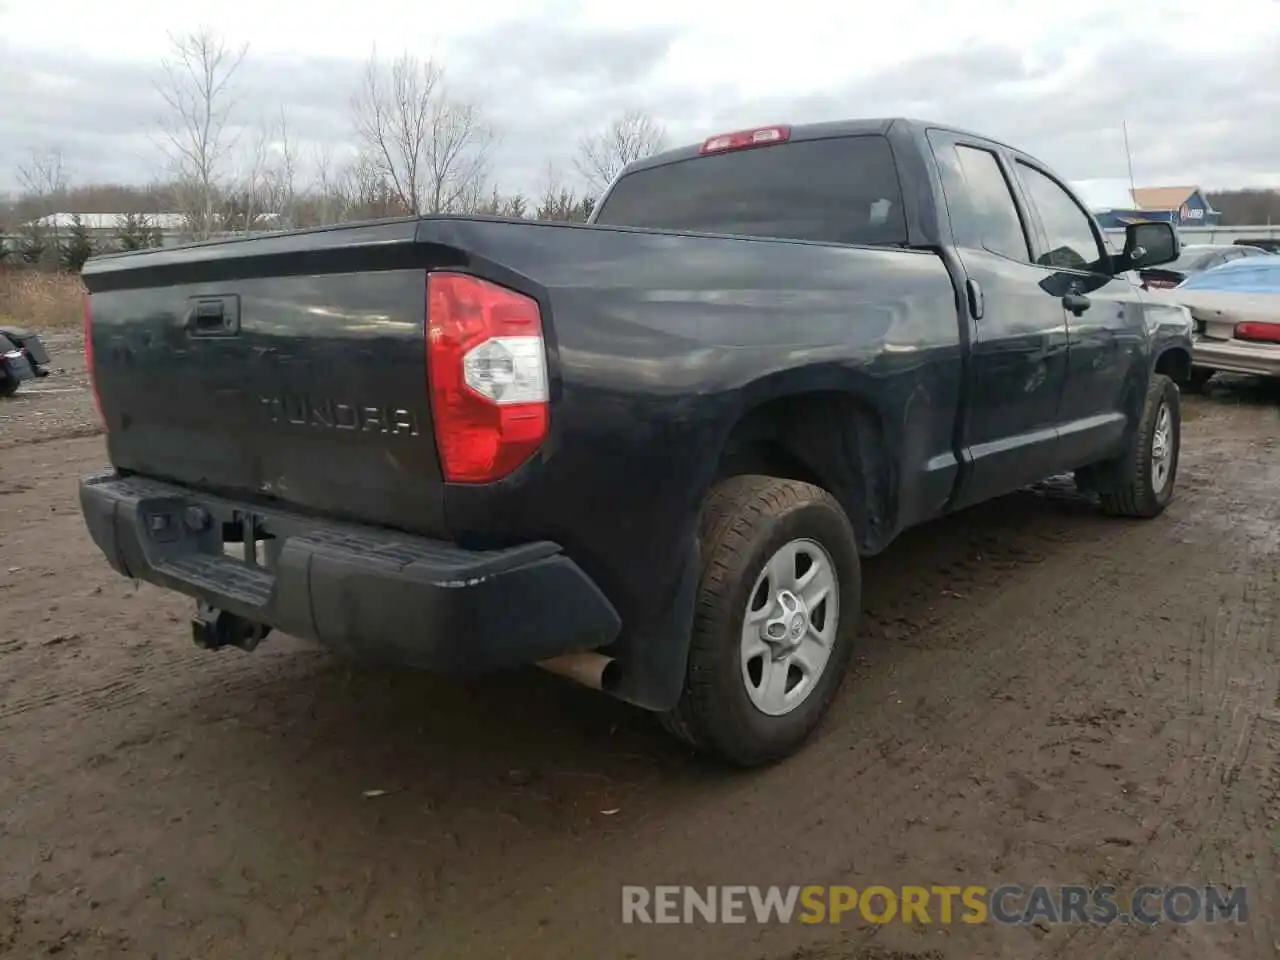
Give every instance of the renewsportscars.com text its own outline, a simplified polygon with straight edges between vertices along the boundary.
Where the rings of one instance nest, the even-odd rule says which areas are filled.
[[[947,924],[1127,924],[1248,922],[1248,890],[1242,887],[1145,884],[1122,890],[1112,886],[979,886],[794,886],[623,886],[622,891],[622,919],[624,923],[688,924],[701,923],[816,924],[845,922]]]

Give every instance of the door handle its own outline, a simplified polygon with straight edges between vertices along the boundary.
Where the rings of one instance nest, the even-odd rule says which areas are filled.
[[[238,335],[240,327],[239,298],[235,295],[214,297],[200,297],[194,298],[187,315],[186,326],[189,335],[195,337],[225,337]]]
[[[966,283],[967,295],[971,314],[974,320],[981,320],[984,315],[984,298],[983,291],[979,283],[974,278],[969,278]]]
[[[1090,298],[1084,295],[1075,293],[1069,293],[1062,298],[1062,303],[1063,307],[1077,317],[1081,316],[1091,306],[1091,302]]]
[[[206,301],[196,304],[193,313],[193,326],[199,329],[223,328],[225,320],[225,307],[221,301]]]

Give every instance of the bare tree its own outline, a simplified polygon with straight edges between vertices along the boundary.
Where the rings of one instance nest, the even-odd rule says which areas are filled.
[[[286,113],[282,108],[277,118],[263,121],[255,127],[248,149],[243,152],[241,169],[232,205],[237,223],[231,228],[251,232],[258,229],[293,226],[297,211],[297,183],[298,147],[290,132]]]
[[[51,147],[41,150],[32,150],[25,161],[17,166],[16,173],[22,196],[16,210],[19,220],[28,221],[26,228],[29,242],[27,248],[38,251],[35,258],[28,261],[34,263],[43,258],[47,247],[57,250],[62,242],[60,226],[55,218],[49,226],[42,222],[45,217],[59,213],[58,207],[68,196],[68,177],[63,155],[59,148]]]
[[[312,175],[308,190],[314,201],[313,211],[317,224],[323,226],[335,222],[341,218],[333,145],[327,141],[315,147],[310,167],[312,171]]]
[[[62,151],[55,146],[42,150],[32,150],[25,161],[17,166],[16,174],[19,185],[23,193],[34,200],[55,201],[66,194],[68,187],[68,177]]]
[[[221,219],[223,229],[251,233],[259,224],[259,220],[269,204],[272,137],[273,131],[269,125],[263,124],[256,128],[253,138],[244,154],[235,187],[225,197]]]
[[[535,219],[541,220],[571,222],[585,222],[592,210],[595,201],[589,196],[580,196],[571,188],[566,186],[560,172],[554,163],[549,163],[544,174],[540,197],[534,212]]]
[[[1280,191],[1271,189],[1243,188],[1207,193],[1206,198],[1212,206],[1221,212],[1220,225],[1254,225],[1280,223]]]
[[[445,87],[442,68],[433,60],[404,53],[385,66],[374,50],[351,105],[355,127],[366,161],[373,164],[401,207],[412,213],[436,213],[452,211],[478,202],[483,193],[488,157],[495,139],[479,104],[451,99]]]
[[[522,219],[531,215],[528,198],[520,191],[512,194],[504,194],[495,186],[485,198],[479,201],[467,212],[481,215]]]
[[[625,113],[599,132],[585,136],[579,142],[578,153],[573,164],[595,193],[603,191],[627,164],[660,151],[665,144],[665,129],[644,112],[633,110]]]
[[[343,220],[363,220],[407,215],[409,211],[402,203],[397,192],[386,177],[377,158],[362,150],[353,160],[342,168],[334,180],[336,193],[340,200]]]
[[[0,191],[0,260],[3,260],[8,250],[4,243],[3,236],[13,229],[17,216],[17,205],[13,196],[6,191]]]
[[[227,128],[235,105],[235,76],[247,52],[247,44],[233,49],[208,27],[202,27],[195,32],[179,36],[170,35],[170,54],[162,60],[157,88],[170,111],[163,124],[165,148],[181,186],[190,232],[198,239],[207,239],[218,226],[218,195],[225,176],[229,153],[235,144]]]
[[[266,202],[269,212],[277,215],[280,226],[294,227],[297,214],[297,186],[298,144],[292,135],[285,110],[282,106],[273,134],[274,138],[266,172]]]
[[[489,154],[494,141],[493,134],[478,106],[472,103],[452,102],[443,96],[432,120],[431,135],[427,148],[429,190],[427,212],[433,213],[474,209],[481,201],[487,179]]]
[[[335,157],[333,143],[325,142],[316,146],[309,167],[312,174],[306,192],[305,205],[307,209],[308,225],[318,225],[322,226],[345,221],[358,211],[359,204],[354,171],[361,161],[360,155],[345,160]]]

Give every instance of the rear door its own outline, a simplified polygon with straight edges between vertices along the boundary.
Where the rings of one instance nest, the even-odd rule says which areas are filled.
[[[930,144],[938,163],[955,244],[966,273],[971,312],[976,318],[971,337],[970,401],[966,440],[973,472],[956,505],[981,501],[1043,478],[1056,469],[1058,405],[1066,378],[1067,336],[1061,299],[1038,285],[1045,271],[1033,262],[1034,227],[1020,211],[1007,161],[997,146],[947,131],[929,131]]]
[[[1147,337],[1142,294],[1126,276],[1111,276],[1105,243],[1094,219],[1052,173],[1028,157],[1017,156],[1013,164],[1017,179],[1037,225],[1033,253],[1041,287],[1067,300],[1071,307],[1063,312],[1068,333],[1067,372],[1056,414],[1061,440],[1058,469],[1070,469],[1112,457],[1124,447],[1126,428],[1140,416],[1147,383]]]

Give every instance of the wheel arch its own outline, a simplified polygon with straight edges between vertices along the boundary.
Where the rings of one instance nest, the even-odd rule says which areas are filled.
[[[1161,374],[1168,376],[1176,383],[1181,384],[1190,379],[1192,368],[1192,356],[1191,351],[1180,345],[1172,345],[1163,349],[1157,356],[1153,369],[1154,373]]]
[[[830,492],[839,501],[854,527],[860,552],[875,552],[895,527],[891,462],[881,417],[870,401],[847,391],[828,389],[796,392],[764,399],[744,409],[725,434],[710,485],[737,475],[760,474],[811,483]]]

